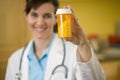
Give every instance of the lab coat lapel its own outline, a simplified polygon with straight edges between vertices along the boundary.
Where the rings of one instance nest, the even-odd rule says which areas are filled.
[[[61,39],[58,39],[57,36],[55,36],[53,42],[51,49],[49,54],[48,61],[45,74],[45,80],[49,80],[50,77],[53,70],[56,66],[61,64],[62,63],[63,55],[63,47],[60,46],[62,46],[62,42]]]
[[[21,71],[22,75],[22,79],[20,80],[29,80],[28,77],[29,64],[29,62],[27,56],[29,52],[33,42],[33,41],[34,40],[30,41],[28,45],[26,47],[23,57],[21,69],[23,69]]]

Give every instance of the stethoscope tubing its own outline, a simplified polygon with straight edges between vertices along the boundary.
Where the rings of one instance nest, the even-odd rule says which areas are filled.
[[[54,68],[52,72],[52,75],[55,73],[56,69],[60,67],[64,67],[65,69],[66,74],[65,72],[65,77],[67,80],[68,70],[68,69],[65,65],[65,60],[66,52],[66,48],[64,39],[60,39],[62,40],[63,48],[63,54],[64,52],[63,57],[62,63]]]
[[[21,80],[21,77],[22,75],[21,71],[22,67],[21,69],[23,60],[24,53],[28,44],[28,42],[23,49],[20,59],[19,67],[19,71],[20,72],[16,73],[16,78],[17,80]]]
[[[63,57],[63,59],[61,64],[56,66],[52,72],[51,75],[55,75],[54,74],[57,68],[58,69],[60,67],[66,68],[65,69],[65,77],[67,80],[68,74],[68,69],[65,65],[65,61],[66,53],[66,48],[64,39],[60,39],[62,40],[63,50],[63,54],[64,52]],[[21,80],[21,76],[22,76],[21,72],[22,66],[23,58],[26,48],[28,44],[29,43],[27,43],[24,48],[21,55],[19,66],[19,72],[15,75],[18,77],[15,77],[19,80]]]

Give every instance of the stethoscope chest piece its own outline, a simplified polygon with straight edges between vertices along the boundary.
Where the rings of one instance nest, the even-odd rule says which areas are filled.
[[[16,79],[17,80],[21,80],[22,75],[20,71],[17,73],[16,74],[15,80]]]

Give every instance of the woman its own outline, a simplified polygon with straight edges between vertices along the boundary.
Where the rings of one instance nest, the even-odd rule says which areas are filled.
[[[90,46],[85,35],[80,26],[73,12],[73,16],[72,23],[73,29],[72,34],[73,34],[72,38],[71,38],[64,40],[59,39],[55,33],[56,32],[56,28],[55,26],[57,22],[56,21],[55,13],[59,5],[58,1],[56,0],[26,0],[26,9],[25,7],[26,17],[28,27],[33,35],[33,40],[30,41],[27,46],[18,50],[9,58],[5,80],[16,80],[14,79],[23,80],[105,80],[104,75],[104,74],[98,61],[95,56],[95,55]],[[65,8],[69,8],[72,10],[69,6],[63,7]],[[64,58],[64,54],[65,56],[65,61]],[[62,64],[63,66],[60,65]],[[20,69],[20,74],[19,72]]]

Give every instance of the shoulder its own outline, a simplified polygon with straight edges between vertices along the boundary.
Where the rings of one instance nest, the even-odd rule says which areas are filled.
[[[19,65],[22,52],[23,48],[21,48],[17,50],[9,57],[7,64],[7,70],[6,74],[11,75],[9,74],[14,75],[15,74],[18,69],[19,71]],[[11,72],[12,70],[12,74]]]
[[[13,53],[9,58],[9,61],[13,61],[11,62],[19,60],[21,56],[23,49],[23,47],[19,49],[14,52]]]
[[[30,49],[31,43],[34,41],[32,40],[30,41],[23,47],[19,49],[14,52],[13,53],[9,58],[9,61],[16,61],[16,59],[19,60],[20,59],[24,49],[24,47],[26,51],[27,48]]]

